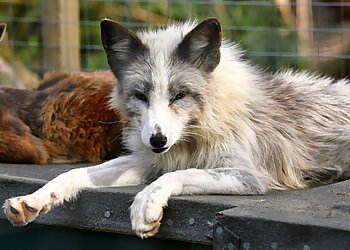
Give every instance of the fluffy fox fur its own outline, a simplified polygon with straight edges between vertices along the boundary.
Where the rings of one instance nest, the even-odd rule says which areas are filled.
[[[160,170],[164,173],[136,196],[130,210],[132,227],[140,237],[153,236],[158,230],[163,209],[171,195],[215,193],[234,194],[259,194],[271,189],[295,189],[307,187],[313,184],[349,176],[350,154],[350,89],[348,80],[336,81],[330,78],[310,74],[287,71],[270,74],[253,66],[241,58],[242,53],[234,43],[222,42],[220,24],[214,17],[197,24],[193,22],[172,25],[155,31],[145,31],[136,34],[108,19],[101,21],[102,41],[107,54],[109,64],[118,81],[110,101],[111,106],[121,111],[130,121],[130,126],[123,131],[124,142],[133,153],[93,167],[76,169],[59,176],[33,194],[7,200],[3,206],[10,221],[16,225],[24,225],[36,218],[40,213],[73,197],[83,188],[90,187],[136,185],[145,182],[151,174]]]
[[[6,88],[0,88],[0,162],[13,163],[32,163],[36,164],[74,162],[95,162],[117,157],[121,151],[120,137],[122,128],[126,125],[126,121],[117,110],[108,109],[109,95],[117,81],[111,72],[100,72],[88,73],[76,72],[74,73],[53,73],[46,75],[37,88],[32,90],[25,90]],[[6,23],[0,23],[0,42],[6,30]]]
[[[87,73],[77,72],[75,73],[54,73],[47,75],[35,90],[25,90],[6,88],[0,88],[0,162],[15,163],[31,163],[38,164],[72,162],[95,162],[116,157],[121,151],[120,139],[121,129],[125,126],[123,118],[119,113],[108,108],[109,95],[116,81],[111,72],[103,72]]]

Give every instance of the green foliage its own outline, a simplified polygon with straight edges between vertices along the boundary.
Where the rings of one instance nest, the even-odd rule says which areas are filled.
[[[134,29],[147,26],[149,23],[156,24],[161,24],[170,20],[183,21],[190,18],[201,20],[211,16],[215,16],[219,18],[223,26],[225,37],[232,40],[239,41],[246,50],[251,52],[255,52],[262,55],[256,56],[248,54],[249,58],[255,61],[262,66],[270,68],[274,70],[282,66],[292,65],[296,64],[294,57],[286,57],[280,58],[273,55],[267,57],[265,52],[278,52],[283,51],[291,53],[296,53],[296,37],[294,32],[284,32],[279,29],[285,26],[278,10],[274,4],[265,6],[239,5],[232,1],[195,1],[192,3],[189,1],[179,0],[169,3],[166,1],[147,1],[126,3],[118,1],[105,3],[89,1],[81,1],[81,19],[84,26],[84,21],[94,22],[95,27],[82,27],[82,33],[81,37],[83,46],[91,44],[98,45],[100,36],[98,26],[98,22],[104,17],[108,17],[119,21]],[[83,56],[85,62],[84,67],[91,69],[105,67],[103,50],[93,49]]]
[[[99,21],[105,17],[111,18],[120,22],[133,29],[147,27],[150,23],[154,25],[160,24],[175,20],[182,21],[189,18],[201,20],[210,16],[217,16],[222,24],[225,37],[239,42],[247,52],[247,57],[262,66],[275,70],[281,67],[292,66],[309,68],[314,65],[307,60],[296,57],[298,43],[296,32],[284,22],[280,12],[272,0],[258,1],[251,5],[250,1],[220,0],[197,0],[189,1],[185,0],[159,1],[153,0],[147,1],[105,0],[107,1],[80,0],[81,38],[81,48],[82,70],[108,69],[108,68],[100,40]],[[43,39],[41,33],[41,0],[6,0],[0,2],[0,20],[9,23],[8,27],[10,40],[14,41],[13,47],[17,58],[23,63],[39,74],[43,73],[42,54]]]

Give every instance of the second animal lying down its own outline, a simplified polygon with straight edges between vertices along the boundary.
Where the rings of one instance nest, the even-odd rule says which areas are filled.
[[[110,94],[117,81],[111,72],[75,72],[73,73],[53,73],[46,76],[35,90],[25,90],[0,87],[0,162],[13,163],[32,163],[37,164],[71,162],[94,162],[117,157],[121,152],[120,136],[122,128],[126,125],[126,121],[117,110],[109,109]],[[6,30],[6,23],[0,23],[0,43]]]
[[[295,189],[304,188],[320,181],[349,175],[350,153],[350,88],[346,80],[336,81],[306,73],[295,73],[288,71],[275,74],[269,74],[252,66],[241,58],[241,53],[235,44],[223,43],[220,24],[214,17],[197,24],[193,22],[171,25],[166,28],[136,34],[115,22],[106,19],[101,22],[102,40],[111,69],[119,81],[112,93],[111,106],[120,110],[130,121],[130,127],[123,131],[123,137],[128,148],[132,151],[131,155],[121,157],[93,167],[72,170],[59,176],[34,193],[9,199],[4,203],[4,211],[13,225],[24,225],[63,202],[76,196],[82,188],[91,187],[137,185],[145,182],[146,178],[156,169],[165,173],[137,194],[131,206],[132,229],[141,237],[150,237],[158,231],[163,209],[171,195],[216,193],[225,194],[261,194],[270,189]]]
[[[32,163],[36,164],[74,162],[95,162],[117,157],[120,153],[121,149],[120,137],[122,129],[126,123],[119,112],[108,108],[111,90],[116,83],[116,79],[111,72],[75,72],[73,73],[54,73],[47,75],[36,89],[28,90],[5,88],[0,88],[0,162],[15,163]]]

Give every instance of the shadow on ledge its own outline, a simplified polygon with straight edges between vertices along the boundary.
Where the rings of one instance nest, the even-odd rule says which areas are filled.
[[[219,195],[185,196],[172,198],[164,212],[161,229],[154,239],[139,240],[131,230],[128,209],[135,195],[142,187],[130,187],[91,189],[84,190],[76,201],[67,203],[40,217],[36,220],[34,225],[29,225],[23,228],[13,228],[5,219],[4,213],[0,212],[0,241],[2,246],[9,249],[120,249],[230,249],[349,249],[350,243],[350,180],[307,190],[272,192],[262,196],[241,196]],[[10,197],[31,193],[59,174],[79,165],[52,165],[44,166],[0,164],[0,202]],[[16,248],[18,244],[24,246]]]
[[[158,239],[151,239],[143,240],[135,236],[126,235],[95,231],[43,225],[35,224],[31,224],[23,228],[13,227],[8,223],[4,223],[0,220],[0,240],[4,249],[21,250],[78,250],[109,250],[113,249],[122,250],[161,250],[165,249],[170,250],[175,250],[179,249],[184,250],[207,250],[211,249],[211,245],[193,244],[188,242],[184,242]]]

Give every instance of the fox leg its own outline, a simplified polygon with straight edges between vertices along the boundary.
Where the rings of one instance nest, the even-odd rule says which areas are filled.
[[[47,212],[52,208],[75,197],[82,188],[90,188],[118,186],[137,185],[143,183],[148,170],[152,167],[153,164],[145,165],[146,161],[142,161],[133,155],[121,157],[106,162],[99,165],[85,168],[79,168],[71,170],[58,176],[32,194],[13,198],[6,200],[3,206],[6,216],[13,225],[22,226],[27,224],[35,219],[39,215]]]
[[[158,231],[163,212],[163,207],[166,206],[169,197],[174,195],[193,194],[258,194],[266,192],[266,184],[263,177],[259,177],[260,175],[257,170],[234,168],[217,168],[215,169],[191,169],[181,170],[164,174],[137,194],[131,208],[130,215],[133,229],[141,238],[152,236]]]
[[[22,163],[43,164],[48,163],[49,155],[46,148],[43,143],[41,139],[36,137],[31,134],[27,126],[23,125],[26,130],[22,135],[10,130],[1,130],[0,126],[0,162],[13,163]],[[18,122],[21,123],[21,121]]]

